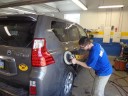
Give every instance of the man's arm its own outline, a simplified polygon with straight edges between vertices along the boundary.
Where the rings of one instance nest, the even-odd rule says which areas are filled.
[[[90,69],[92,68],[88,66],[86,66],[88,65],[84,62],[79,61],[74,58],[73,57],[72,62],[73,64],[77,64],[80,65],[85,68]]]

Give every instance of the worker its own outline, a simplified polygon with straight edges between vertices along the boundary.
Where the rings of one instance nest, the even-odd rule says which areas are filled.
[[[104,90],[107,83],[113,71],[112,68],[112,66],[105,51],[99,43],[92,43],[89,38],[85,37],[82,37],[79,41],[79,45],[81,49],[85,50],[89,50],[89,55],[87,60],[86,63],[84,62],[79,61],[74,58],[71,60],[73,64],[77,64],[83,66],[85,68],[90,69],[94,69],[96,75],[95,76],[94,82],[92,90],[92,96],[104,96]]]

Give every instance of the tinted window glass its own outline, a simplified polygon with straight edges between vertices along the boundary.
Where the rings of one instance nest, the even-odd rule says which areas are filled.
[[[65,42],[68,41],[68,37],[67,32],[65,28],[66,28],[66,24],[62,22],[52,21],[51,28],[52,28],[54,33],[61,42]]]
[[[85,36],[87,37],[87,35],[83,28],[79,26],[77,26],[80,34],[80,37]]]
[[[13,21],[5,21],[7,22],[2,21],[2,23],[0,20],[0,45],[4,45],[18,47],[31,47],[32,44],[31,43],[33,39],[34,29],[35,23],[33,22],[25,22],[17,21],[19,22]]]
[[[67,30],[71,41],[74,41],[79,40],[79,32],[77,27],[73,25],[69,27],[68,28]]]

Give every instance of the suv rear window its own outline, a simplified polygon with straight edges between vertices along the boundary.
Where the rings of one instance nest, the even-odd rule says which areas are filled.
[[[73,27],[69,27],[67,30],[71,41],[74,41],[79,40],[79,31],[77,27],[75,26],[71,26]]]
[[[67,32],[65,28],[66,28],[66,23],[63,22],[53,21],[52,20],[51,27],[52,28],[54,33],[57,37],[59,40],[59,41],[63,42],[67,42],[68,40],[68,36]]]
[[[35,22],[27,21],[28,22],[24,21],[10,21],[12,20],[6,21],[8,20],[4,21],[3,20],[1,21],[0,22],[0,45],[12,46],[17,47],[31,47],[32,44],[31,43],[33,39],[35,24]]]

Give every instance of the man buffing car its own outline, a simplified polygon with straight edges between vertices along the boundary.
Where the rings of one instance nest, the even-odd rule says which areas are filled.
[[[86,63],[84,62],[79,61],[74,58],[72,59],[72,63],[75,64],[77,64],[83,66],[84,68],[91,69],[91,68],[95,70],[95,74],[96,74],[93,86],[92,95],[93,96],[104,96],[104,90],[109,78],[110,78],[110,77],[112,73],[112,68],[111,64],[108,59],[108,57],[105,51],[100,44],[96,43],[92,43],[87,37],[82,37],[79,41],[80,48],[84,50],[89,50],[89,54],[88,59]]]

